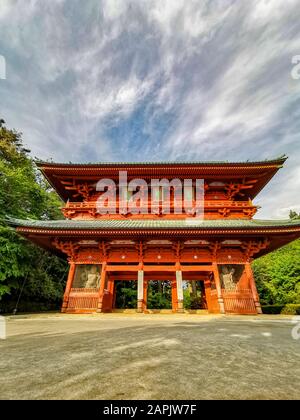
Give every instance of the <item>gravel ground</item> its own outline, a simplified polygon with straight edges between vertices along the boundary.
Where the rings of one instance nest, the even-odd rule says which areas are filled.
[[[45,314],[7,317],[7,339],[0,341],[0,399],[221,399],[300,399],[300,340],[293,339],[291,333],[293,326],[291,318],[279,316],[250,316],[172,315],[142,315],[112,314],[79,315]]]

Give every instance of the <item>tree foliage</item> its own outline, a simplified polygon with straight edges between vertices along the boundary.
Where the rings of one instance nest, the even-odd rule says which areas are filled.
[[[136,308],[137,306],[137,282],[133,280],[134,281],[117,281],[116,284],[116,298],[115,307],[120,309],[127,308]]]
[[[148,282],[148,288],[147,307],[150,309],[171,309],[172,305],[171,290],[171,281],[158,281],[152,280]]]
[[[271,304],[285,304],[300,303],[300,239],[293,242],[273,252],[254,261],[253,268],[258,290],[262,304],[270,305]],[[290,211],[290,219],[300,218],[300,215],[293,211]]]
[[[54,301],[60,299],[63,291],[63,274],[66,270],[66,262],[37,247],[18,235],[4,222],[7,216],[18,218],[45,219],[43,220],[60,218],[60,207],[62,203],[56,194],[39,174],[33,160],[29,156],[30,151],[23,146],[21,133],[7,129],[3,120],[1,118],[0,123],[0,254],[0,300],[7,300],[9,294],[11,299],[16,299],[23,285],[23,298],[33,300],[50,300]]]

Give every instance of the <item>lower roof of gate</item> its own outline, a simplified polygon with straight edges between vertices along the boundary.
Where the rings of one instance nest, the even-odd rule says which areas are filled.
[[[267,238],[270,245],[255,256],[263,255],[288,243],[300,237],[300,220],[260,220],[256,219],[248,220],[243,219],[217,220],[186,219],[180,220],[152,220],[134,219],[120,220],[112,219],[90,220],[59,220],[51,221],[11,219],[7,219],[8,224],[16,229],[18,233],[40,246],[47,249],[56,254],[62,255],[53,244],[53,239],[58,238],[65,240],[79,241],[86,240],[100,240],[111,241],[115,239],[126,239],[148,241],[152,239],[168,239],[172,241],[179,239],[183,241],[199,239],[205,239],[209,241],[235,239],[240,241]]]
[[[247,229],[252,230],[274,228],[291,228],[296,230],[300,229],[300,219],[276,220],[244,219],[227,219],[208,220],[197,218],[176,219],[172,220],[130,219],[121,220],[117,219],[83,220],[67,220],[67,219],[48,221],[49,220],[25,220],[9,218],[7,220],[10,225],[16,227],[41,229],[52,230],[107,230],[134,230],[163,229],[161,230],[186,229],[208,230],[225,229]]]

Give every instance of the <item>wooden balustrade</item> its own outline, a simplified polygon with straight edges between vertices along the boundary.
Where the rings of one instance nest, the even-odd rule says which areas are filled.
[[[241,216],[247,218],[251,218],[256,213],[257,209],[250,200],[244,201],[220,200],[204,200],[204,213],[210,213],[222,217],[228,217],[232,214]],[[99,216],[100,214],[97,209],[97,201],[85,201],[81,202],[67,202],[65,206],[62,210],[65,216],[71,218],[77,215],[75,213],[89,213],[91,216],[96,217],[98,212]],[[160,202],[157,208],[155,208],[157,216],[165,216],[169,214],[174,215],[177,207],[173,200],[169,202]],[[122,208],[128,208],[127,202],[117,201],[116,204],[115,213],[119,215],[122,214]],[[147,205],[139,207],[140,213],[151,214],[152,208],[150,199],[148,200]],[[197,209],[197,202],[193,200],[191,208]],[[183,202],[182,204],[182,208],[184,211]]]
[[[243,289],[235,288],[230,290],[222,289],[222,296],[224,304],[225,313],[232,314],[256,314],[256,308],[251,289]],[[211,290],[210,299],[210,306],[209,311],[215,313],[220,313],[217,290]]]
[[[222,207],[227,206],[225,207],[250,208],[254,208],[253,204],[249,201],[243,201],[221,200],[204,200],[205,207]],[[65,208],[71,209],[73,208],[78,209],[89,208],[93,208],[97,207],[97,201],[85,201],[81,202],[67,202]],[[166,207],[170,206],[171,209],[175,207],[174,201],[170,201],[169,203],[165,202],[160,202],[159,207]],[[118,201],[116,203],[116,207],[123,207],[129,203]],[[148,205],[151,209],[151,202],[152,201],[148,200]],[[196,206],[197,202],[196,201],[192,201],[193,206]]]
[[[69,296],[67,312],[94,312],[97,308],[98,298],[99,294],[97,288],[71,288]]]
[[[224,302],[225,312],[227,313],[250,314],[256,314],[256,308],[251,289],[241,289],[235,288],[237,289],[229,289],[231,290],[222,289],[222,294]]]

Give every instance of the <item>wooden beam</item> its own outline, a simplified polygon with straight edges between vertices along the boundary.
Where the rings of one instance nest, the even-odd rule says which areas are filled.
[[[137,272],[139,269],[139,265],[128,265],[122,264],[124,265],[107,265],[106,267],[106,271],[120,271],[122,272],[127,271],[132,271]]]
[[[181,271],[186,272],[198,271],[209,272],[213,271],[213,265],[195,265],[187,266],[181,265]]]
[[[106,276],[106,262],[103,262],[102,267],[101,275],[100,280],[99,291],[99,295],[97,308],[97,312],[101,312],[103,311],[102,308],[104,292]]]
[[[176,265],[156,265],[144,265],[143,270],[146,272],[154,271],[163,272],[172,272],[176,271]],[[128,265],[125,264],[121,265],[107,265],[106,271],[120,271],[118,272],[132,271],[137,272],[139,269],[139,265]],[[213,265],[193,265],[189,266],[181,265],[181,271],[188,272],[202,271],[203,272],[209,272],[213,271]]]
[[[174,265],[170,266],[166,265],[144,265],[144,271],[147,272],[153,271],[164,272],[173,272],[175,271],[175,267]]]
[[[206,300],[207,306],[207,308],[209,312],[212,312],[211,301],[211,282],[208,276],[204,281],[204,287]]]
[[[66,286],[63,299],[63,303],[62,305],[61,312],[66,312],[68,304],[69,296],[73,281],[75,274],[75,270],[76,266],[74,262],[71,262],[70,265]]]
[[[222,291],[220,278],[217,264],[215,263],[213,263],[214,270],[213,268],[214,278],[215,282],[217,291],[218,300],[220,311],[220,313],[224,314],[225,312],[224,300],[222,295]]]
[[[248,278],[249,283],[252,293],[256,309],[256,310],[258,314],[262,314],[262,311],[260,303],[259,296],[257,290],[255,281],[252,270],[251,265],[248,261],[245,265],[245,271]]]

